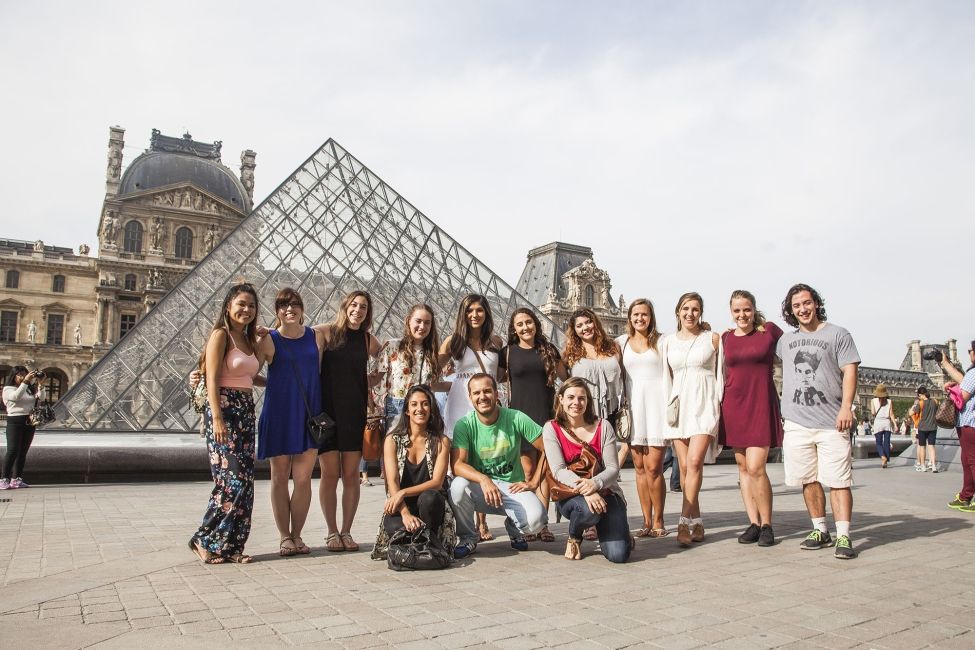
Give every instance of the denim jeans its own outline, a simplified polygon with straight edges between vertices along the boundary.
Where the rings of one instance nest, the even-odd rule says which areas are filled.
[[[532,492],[510,493],[510,483],[498,480],[491,480],[502,493],[502,507],[494,507],[487,504],[481,486],[466,479],[455,476],[452,481],[450,489],[450,500],[455,518],[459,544],[471,543],[476,544],[480,538],[475,523],[475,512],[506,516],[505,523],[506,532],[513,539],[540,531],[547,523],[547,513],[537,496]]]
[[[627,561],[631,553],[630,532],[627,518],[625,501],[618,494],[612,493],[606,498],[607,508],[606,513],[600,514],[592,512],[583,496],[576,496],[557,503],[557,507],[563,516],[569,520],[569,537],[580,541],[586,528],[595,526],[602,554],[609,562],[622,563]]]
[[[387,433],[392,430],[393,422],[403,412],[405,405],[405,400],[387,396],[385,399],[385,429]]]
[[[669,481],[671,491],[675,491],[681,488],[679,469],[679,464],[675,455],[674,455],[672,447],[667,447],[663,463],[663,471],[665,472],[669,466],[671,469],[671,473]]]
[[[891,456],[891,431],[879,431],[874,434],[876,442],[876,451],[880,457],[889,459]]]

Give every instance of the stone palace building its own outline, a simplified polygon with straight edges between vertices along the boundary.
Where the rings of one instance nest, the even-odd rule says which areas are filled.
[[[0,372],[5,377],[14,364],[43,370],[47,375],[43,397],[53,403],[144,316],[158,300],[252,210],[256,153],[248,149],[241,153],[239,175],[221,162],[221,142],[198,142],[188,134],[173,138],[153,129],[148,148],[123,170],[124,128],[109,128],[105,192],[97,224],[98,255],[93,255],[87,243],[74,248],[0,238]]]

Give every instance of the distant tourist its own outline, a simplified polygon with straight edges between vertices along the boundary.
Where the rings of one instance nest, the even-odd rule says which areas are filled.
[[[336,436],[325,439],[319,447],[319,464],[321,472],[319,495],[327,529],[326,551],[359,551],[359,546],[352,537],[351,530],[359,502],[360,488],[358,469],[362,454],[363,436],[366,423],[369,386],[367,363],[369,358],[379,354],[381,347],[379,341],[370,333],[373,317],[372,298],[364,291],[353,291],[345,296],[332,323],[323,326],[325,349],[321,365],[322,408],[336,423]],[[337,489],[340,478],[342,482],[342,520],[340,528],[337,521],[338,496]]]
[[[880,458],[882,468],[887,468],[891,453],[891,436],[893,431],[897,430],[897,425],[891,401],[890,401],[887,387],[883,384],[878,384],[874,391],[874,397],[869,404],[873,418],[873,429],[875,437],[877,454]]]
[[[510,384],[509,407],[524,413],[541,427],[553,417],[553,406],[556,380],[566,380],[567,372],[557,348],[549,342],[542,330],[540,321],[532,309],[521,307],[514,311],[509,320],[507,345],[501,350],[499,359],[500,381],[508,380]],[[543,456],[527,441],[521,440],[521,463],[526,476],[532,476]],[[547,511],[549,502],[548,483],[541,481],[537,494]],[[538,539],[545,542],[554,542],[554,536],[546,526],[538,534]],[[528,535],[526,539],[533,541],[534,536]]]
[[[18,365],[13,367],[7,377],[2,396],[7,415],[6,422],[6,451],[4,459],[2,478],[0,476],[0,490],[25,488],[30,487],[22,478],[27,454],[34,438],[35,428],[30,421],[30,415],[38,400],[39,392],[39,372],[29,370],[24,366]]]
[[[651,302],[643,297],[629,303],[627,320],[627,334],[617,337],[616,342],[622,352],[622,361],[624,369],[624,391],[630,407],[631,423],[630,451],[635,472],[636,488],[643,516],[643,527],[634,534],[638,537],[662,537],[668,534],[664,521],[666,485],[663,475],[664,460],[669,442],[664,437],[666,422],[666,406],[670,382],[669,371],[664,358],[655,313]]]
[[[834,545],[827,528],[824,485],[830,488],[830,501],[836,527],[835,558],[850,559],[856,556],[850,537],[850,525],[852,514],[852,461],[851,430],[854,420],[852,409],[857,383],[857,372],[860,359],[854,341],[847,330],[827,322],[824,302],[818,292],[806,284],[797,284],[790,288],[782,304],[782,314],[785,321],[797,330],[782,335],[777,346],[777,353],[783,364],[782,414],[784,419],[784,464],[786,485],[802,486],[805,503],[814,528],[799,546],[805,550],[816,550]]]
[[[442,365],[451,367],[454,375],[444,408],[445,431],[448,437],[452,437],[456,423],[474,410],[468,391],[468,380],[477,373],[485,373],[497,378],[500,348],[504,345],[501,338],[493,334],[494,323],[490,304],[484,296],[477,294],[469,294],[460,302],[453,332],[443,343],[439,352],[439,359]],[[484,516],[481,512],[478,516],[478,527],[481,542],[494,539]]]
[[[778,395],[773,379],[776,344],[784,333],[777,325],[767,321],[763,313],[757,309],[754,295],[750,291],[736,290],[731,294],[730,307],[735,329],[722,334],[724,358],[725,382],[721,405],[720,442],[733,448],[739,472],[740,490],[750,525],[738,538],[739,543],[768,547],[774,545],[774,534],[772,526],[773,498],[767,467],[769,449],[781,447],[783,435]]]
[[[270,488],[272,511],[279,534],[279,555],[286,556],[309,553],[310,549],[301,537],[310,507],[312,475],[318,455],[317,446],[308,429],[308,418],[321,413],[320,357],[324,346],[324,333],[304,325],[304,303],[299,293],[289,287],[278,291],[275,301],[276,325],[260,340],[259,349],[268,366],[263,406],[258,424],[258,458],[270,460]],[[289,479],[293,481],[293,492],[289,492]]]
[[[543,431],[545,451],[554,478],[561,484],[576,491],[577,495],[561,500],[557,504],[560,513],[569,520],[568,539],[565,554],[566,559],[577,560],[582,558],[582,535],[587,528],[595,527],[600,551],[606,559],[614,563],[622,563],[628,560],[634,545],[627,520],[626,503],[618,483],[617,440],[611,424],[605,419],[596,417],[586,381],[574,376],[563,383],[558,390],[555,418],[546,424]],[[585,474],[578,473],[571,468],[584,455],[588,463]]]
[[[671,440],[680,470],[683,499],[677,534],[678,544],[684,547],[704,541],[705,533],[699,499],[703,478],[703,467],[706,456],[714,454],[718,428],[723,379],[721,338],[703,321],[703,298],[697,293],[692,292],[681,295],[675,309],[678,330],[665,338],[665,349],[668,369],[672,376],[672,388],[668,399],[679,404],[675,419],[669,422],[664,435]]]
[[[256,349],[257,343],[255,320],[259,312],[257,293],[251,284],[241,283],[229,288],[202,354],[202,365],[206,383],[207,399],[203,415],[203,430],[207,443],[214,486],[202,524],[189,542],[190,547],[206,564],[217,564],[225,562],[248,563],[253,559],[243,552],[250,532],[254,495],[255,430],[256,417],[252,389],[261,365]]]
[[[453,515],[448,503],[445,481],[450,458],[450,439],[443,435],[443,420],[433,393],[427,386],[415,385],[405,393],[403,415],[385,438],[383,456],[387,490],[380,530],[371,557],[375,559],[385,559],[390,536],[401,530],[416,532],[425,526],[447,552],[452,552],[456,541]]]
[[[940,470],[937,461],[936,453],[937,425],[935,419],[938,406],[938,401],[930,397],[928,389],[924,386],[919,386],[916,391],[917,397],[911,408],[911,413],[917,416],[917,461],[914,468],[919,472],[930,471],[937,474]]]
[[[971,399],[975,393],[975,340],[972,340],[968,351],[970,363],[968,370],[963,374],[943,354],[939,362],[944,371],[952,380],[945,385],[945,389],[959,391],[964,405],[959,410],[957,422],[957,431],[961,449],[959,457],[962,468],[962,489],[948,505],[950,507],[969,514],[975,513],[975,399]]]
[[[534,493],[541,479],[542,462],[538,464],[535,475],[526,478],[520,460],[521,440],[525,440],[544,453],[540,426],[520,411],[501,407],[498,402],[496,378],[488,373],[477,373],[467,382],[470,399],[476,409],[458,421],[454,429],[452,456],[453,480],[450,487],[450,497],[456,521],[459,543],[455,550],[455,558],[467,557],[476,550],[479,536],[475,526],[475,512],[505,516],[505,527],[513,549],[523,551],[529,548],[525,535],[538,533],[547,522],[546,510]]]

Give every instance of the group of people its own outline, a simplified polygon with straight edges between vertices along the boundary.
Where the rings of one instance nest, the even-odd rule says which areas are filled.
[[[637,537],[665,537],[663,460],[670,447],[679,467],[682,504],[675,537],[684,548],[706,539],[700,497],[704,464],[724,445],[734,449],[748,524],[738,542],[769,546],[774,543],[772,493],[766,467],[769,449],[783,445],[786,484],[801,486],[813,526],[801,549],[834,547],[838,559],[855,557],[850,539],[852,462],[850,434],[859,355],[848,331],[827,321],[823,299],[810,285],[791,286],[782,305],[782,317],[795,331],[786,332],[764,318],[751,292],[734,291],[729,304],[733,326],[719,335],[703,320],[704,302],[699,293],[682,294],[675,308],[676,332],[662,335],[651,300],[637,299],[628,306],[627,334],[611,339],[594,312],[584,307],[571,314],[561,352],[547,338],[533,309],[517,308],[509,318],[506,340],[496,335],[489,302],[474,293],[462,299],[452,333],[440,342],[433,309],[421,303],[408,310],[401,339],[382,343],[371,332],[373,302],[364,290],[347,294],[330,324],[306,325],[302,297],[290,287],[279,292],[275,301],[276,324],[269,330],[257,326],[258,300],[253,286],[240,283],[230,288],[201,357],[199,378],[207,383],[203,425],[215,484],[203,522],[188,544],[204,563],[250,562],[244,548],[252,519],[254,456],[270,460],[272,509],[283,556],[310,552],[301,535],[310,509],[312,475],[316,457],[321,471],[319,498],[327,528],[325,549],[334,552],[359,550],[350,532],[359,500],[359,468],[369,400],[382,404],[387,426],[382,458],[387,495],[373,557],[382,559],[393,533],[427,528],[458,559],[475,553],[478,543],[493,536],[483,515],[502,515],[512,549],[525,550],[531,540],[553,541],[547,526],[550,499],[568,523],[567,559],[581,559],[584,540],[598,540],[601,553],[612,562],[626,562]],[[628,453],[633,461],[643,526],[630,532],[625,499],[618,483],[619,468]],[[336,433],[316,445],[307,422],[322,411],[335,423]],[[829,488],[836,529],[835,544],[827,528],[824,486]],[[252,386],[266,385],[264,407],[256,422]],[[774,359],[784,364],[781,402],[773,382]],[[338,483],[342,482],[342,518],[338,520]],[[434,393],[446,391],[443,414]],[[630,435],[616,436],[620,424]]]

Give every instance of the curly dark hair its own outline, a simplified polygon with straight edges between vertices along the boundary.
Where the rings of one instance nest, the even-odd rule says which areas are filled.
[[[558,365],[558,350],[549,341],[543,332],[541,324],[536,314],[532,309],[525,307],[520,307],[513,312],[509,320],[507,346],[517,345],[520,339],[515,330],[515,320],[518,315],[522,314],[531,318],[535,325],[534,347],[542,361],[546,374],[547,386],[554,386]]]
[[[799,283],[792,286],[788,291],[785,298],[782,303],[782,316],[786,323],[793,327],[799,327],[799,323],[792,311],[791,301],[794,296],[803,291],[808,291],[817,307],[816,311],[817,319],[821,322],[827,322],[827,316],[825,306],[825,302],[817,291],[807,284]]]

